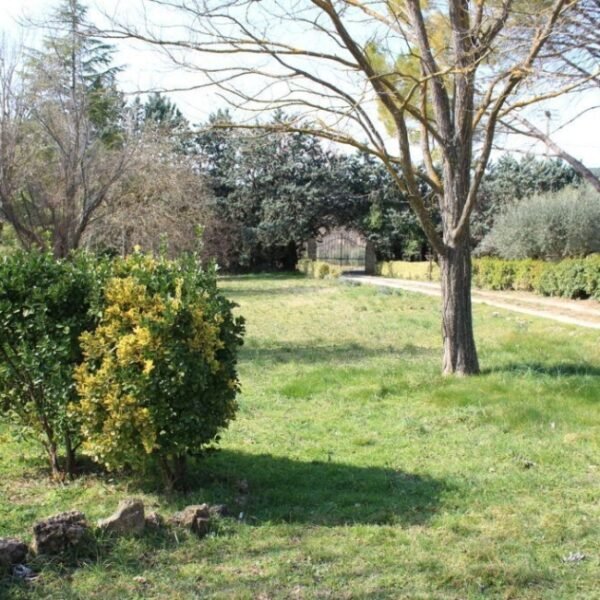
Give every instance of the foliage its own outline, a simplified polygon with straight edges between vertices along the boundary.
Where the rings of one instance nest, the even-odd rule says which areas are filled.
[[[402,194],[383,165],[365,154],[342,154],[329,150],[313,135],[259,131],[250,134],[236,129],[228,113],[220,112],[211,117],[207,125],[209,131],[197,137],[198,165],[206,173],[216,199],[205,233],[206,249],[219,258],[219,263],[228,270],[293,269],[303,242],[339,225],[356,229],[371,240],[380,258],[421,257],[428,251],[426,239]],[[267,125],[276,126],[287,119],[282,113],[276,113]]]
[[[306,258],[298,260],[297,269],[309,277],[320,279],[330,279],[337,278],[342,274],[342,269],[338,266],[323,261],[313,260]]]
[[[527,199],[509,208],[497,218],[493,227],[477,249],[477,254],[494,254],[508,259],[519,258],[557,259],[574,256],[581,256],[600,251],[600,195],[587,185],[577,188],[566,188],[554,194],[537,195]]]
[[[440,277],[440,270],[438,264],[432,261],[421,261],[417,262],[399,261],[384,261],[377,264],[377,274],[383,277],[394,278],[422,280],[430,280],[439,281]]]
[[[590,298],[600,299],[600,254],[594,254],[581,259],[566,259],[557,262],[528,259],[502,259],[494,257],[484,257],[472,260],[473,285],[480,288],[496,290],[516,290],[533,292],[548,296],[559,296],[571,298]],[[438,282],[440,275],[438,264],[424,261],[419,262],[385,261],[378,263],[377,274],[384,277],[424,281],[433,280]]]
[[[0,257],[5,254],[14,250],[17,248],[18,244],[14,230],[7,222],[0,221]]]
[[[78,402],[72,378],[74,369],[81,359],[79,340],[81,333],[92,330],[97,320],[97,314],[93,308],[106,272],[106,264],[88,255],[78,254],[59,262],[47,253],[17,251],[0,259],[0,403],[5,417],[19,424],[25,432],[33,435],[45,448],[54,476],[64,469],[72,475],[75,450],[80,442],[77,420],[67,413],[67,405]],[[66,466],[60,466],[58,455],[61,445],[66,455]]]
[[[232,316],[233,304],[217,292],[214,270],[201,271],[194,256],[175,261],[135,254],[128,258],[115,260],[112,277],[105,286],[103,315],[97,328],[81,336],[85,362],[76,370],[76,382],[81,401],[72,406],[72,411],[81,421],[84,438],[83,451],[111,469],[132,465],[143,466],[151,456],[157,459],[167,485],[182,484],[184,460],[216,439],[219,431],[233,419],[237,405],[235,399],[239,386],[236,370],[237,347],[242,343],[243,320]]]
[[[537,194],[543,194],[558,191],[565,187],[579,184],[581,180],[580,176],[569,166],[559,159],[540,159],[528,154],[519,160],[513,155],[505,154],[497,161],[490,164],[486,171],[478,196],[478,201],[471,218],[471,235],[475,244],[479,243],[492,227],[496,218],[504,211],[523,200]]]
[[[524,260],[509,260],[487,257],[475,260],[473,264],[473,280],[476,287],[488,288],[496,290],[521,290],[530,291],[549,296],[559,296],[571,298],[594,298],[600,300],[600,254],[595,254],[582,259],[567,259],[557,262],[552,262],[528,259]]]

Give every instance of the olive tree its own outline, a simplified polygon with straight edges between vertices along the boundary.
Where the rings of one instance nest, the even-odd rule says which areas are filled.
[[[284,3],[271,0],[145,0],[146,23],[155,18],[155,24],[141,29],[121,23],[105,35],[134,37],[162,47],[175,63],[204,76],[199,85],[214,86],[231,104],[252,114],[277,107],[295,113],[296,118],[269,127],[309,133],[358,148],[380,159],[406,197],[440,260],[442,292],[443,372],[465,375],[479,372],[472,322],[469,223],[500,121],[512,113],[567,92],[574,93],[590,83],[589,73],[560,80],[564,64],[553,50],[552,40],[565,39],[565,31],[578,27],[577,6],[593,0],[478,0],[444,0],[435,3],[416,0],[296,0]],[[433,190],[441,217],[441,232],[436,228],[419,187],[424,183]],[[579,61],[575,49],[569,59]],[[245,127],[257,127],[250,120]]]

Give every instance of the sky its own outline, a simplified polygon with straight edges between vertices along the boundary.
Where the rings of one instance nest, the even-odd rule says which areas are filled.
[[[120,84],[123,90],[132,96],[147,90],[172,90],[186,88],[198,81],[194,74],[174,67],[160,53],[132,43],[121,41],[115,44],[118,51],[116,62],[124,68],[120,76]],[[600,110],[589,112],[552,136],[555,142],[589,167],[600,167]],[[27,16],[42,23],[44,18],[56,4],[56,0],[0,0],[0,30],[10,40],[24,39],[25,45],[35,45],[40,33],[40,29],[33,27],[22,28],[17,21]],[[215,90],[202,89],[184,92],[168,91],[169,95],[192,123],[200,123],[219,108],[226,108],[226,103]],[[582,94],[578,98],[558,99],[551,106],[532,112],[539,128],[545,130],[548,123],[551,131],[562,121],[567,121],[579,111],[590,106],[600,105],[600,91],[593,93]],[[141,23],[144,15],[139,10],[139,0],[91,0],[87,3],[90,8],[89,17],[92,22],[102,22],[102,13],[113,14],[132,23]],[[499,140],[512,151],[545,154],[546,148],[520,136],[505,141]],[[548,108],[552,109],[549,124],[544,112]],[[498,151],[493,156],[498,157]]]

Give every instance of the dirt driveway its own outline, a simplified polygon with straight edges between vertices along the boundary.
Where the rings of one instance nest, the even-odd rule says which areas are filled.
[[[525,292],[511,291],[496,291],[474,289],[472,291],[472,302],[491,306],[536,317],[545,318],[564,323],[600,330],[600,302],[589,300],[569,300],[558,298],[548,298]],[[395,288],[436,297],[441,297],[441,291],[439,283],[387,278],[353,274],[346,274],[340,279],[374,286]]]

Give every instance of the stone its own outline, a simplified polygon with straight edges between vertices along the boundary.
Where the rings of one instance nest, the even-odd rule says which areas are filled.
[[[28,548],[26,544],[20,540],[15,538],[0,538],[0,573],[8,571],[12,566],[24,562],[28,552]]]
[[[12,569],[12,573],[13,577],[26,581],[32,581],[37,578],[38,574],[26,565],[22,564],[15,564]]]
[[[138,534],[143,532],[145,525],[145,518],[144,505],[142,501],[138,499],[127,499],[120,502],[115,513],[108,517],[97,522],[99,529],[105,532],[119,535]]]
[[[170,522],[174,525],[189,529],[195,533],[200,537],[204,537],[210,530],[210,506],[207,504],[192,505],[185,508],[171,517]]]
[[[33,528],[34,538],[32,546],[35,553],[42,554],[60,554],[71,549],[76,549],[89,539],[89,528],[84,514],[79,511],[68,511],[70,512],[61,513],[36,523]]]
[[[158,512],[154,511],[146,515],[145,520],[145,526],[151,529],[158,530],[165,526],[164,519]]]

